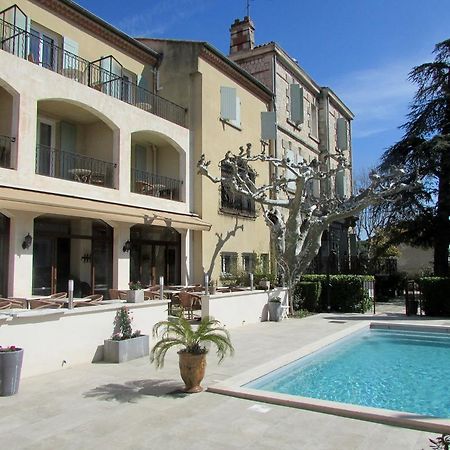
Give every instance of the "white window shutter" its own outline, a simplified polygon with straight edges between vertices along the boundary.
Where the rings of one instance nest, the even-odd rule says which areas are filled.
[[[237,104],[236,89],[234,88],[222,86],[220,89],[221,99],[220,115],[222,120],[236,120]]]
[[[75,41],[65,36],[63,38],[63,68],[70,68],[74,69],[78,68],[76,59],[73,55],[78,56],[79,52],[79,44]]]
[[[275,111],[270,111],[268,112],[261,112],[261,139],[266,140],[272,139],[276,139],[277,130],[276,113]]]
[[[348,148],[348,138],[347,127],[347,123],[346,119],[342,118],[338,118],[337,121],[337,147],[341,150],[347,150]]]
[[[304,122],[304,106],[303,89],[300,85],[296,84],[290,84],[290,97],[291,107],[290,116],[291,120],[297,124],[300,124]]]
[[[241,105],[240,98],[238,97],[236,97],[236,118],[233,120],[231,120],[231,123],[236,126],[240,128],[241,126]]]
[[[344,170],[340,170],[342,171],[337,172],[335,180],[335,188],[336,196],[341,199],[345,197],[345,174]]]

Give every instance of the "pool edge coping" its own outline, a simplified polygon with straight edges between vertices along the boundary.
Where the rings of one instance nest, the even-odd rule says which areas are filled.
[[[279,405],[286,406],[350,418],[380,423],[418,430],[439,433],[450,433],[450,419],[433,418],[412,413],[356,405],[278,393],[244,387],[243,385],[271,372],[281,368],[300,358],[304,357],[337,341],[366,328],[406,329],[428,331],[439,331],[450,334],[450,327],[443,325],[433,325],[409,324],[393,322],[366,322],[354,325],[305,346],[300,349],[281,356],[267,363],[258,366],[208,387],[207,391],[214,393]]]

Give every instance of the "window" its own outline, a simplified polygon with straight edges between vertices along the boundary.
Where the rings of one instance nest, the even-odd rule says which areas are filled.
[[[338,149],[343,150],[347,150],[348,148],[348,139],[347,122],[345,118],[338,118],[337,121],[336,125],[337,129],[337,145]]]
[[[235,192],[229,182],[225,181],[222,181],[221,188],[221,209],[227,211],[241,213],[254,216],[255,214],[255,202],[249,196]],[[221,168],[221,177],[227,179],[231,180],[233,173],[233,167],[228,163],[222,161]],[[253,181],[255,181],[255,174],[248,168],[243,168],[239,170],[241,176],[248,176]]]
[[[340,170],[342,171],[337,172],[335,180],[335,193],[338,198],[343,199],[347,197],[347,183],[346,179],[345,170]]]
[[[135,74],[123,68],[122,73],[122,100],[126,101],[127,103],[134,104],[136,96],[135,93],[135,87],[137,78]]]
[[[318,113],[317,106],[312,103],[311,104],[311,134],[312,136],[317,138],[318,136]]]
[[[255,261],[254,254],[252,253],[243,253],[242,256],[242,268],[245,272],[250,273],[254,272]]]
[[[225,252],[221,254],[221,270],[222,274],[235,274],[237,271],[237,253]]]
[[[303,89],[300,85],[296,84],[290,84],[290,118],[295,124],[299,125],[304,122],[304,98]]]
[[[30,31],[30,55],[32,62],[51,70],[56,70],[58,65],[57,38],[49,32],[42,30],[37,24],[32,24]]]
[[[221,120],[225,121],[238,128],[242,127],[241,126],[241,105],[240,98],[237,96],[236,89],[234,88],[222,86],[220,89],[221,100],[220,107],[220,116]]]

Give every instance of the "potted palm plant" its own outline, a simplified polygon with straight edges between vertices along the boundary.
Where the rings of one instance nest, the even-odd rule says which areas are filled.
[[[229,352],[231,357],[234,353],[234,349],[231,343],[230,336],[227,330],[221,326],[219,321],[206,317],[202,318],[200,323],[194,326],[182,316],[173,321],[163,321],[156,323],[153,329],[153,336],[159,339],[152,349],[151,354],[151,362],[154,362],[157,368],[163,367],[166,354],[169,349],[173,347],[181,347],[178,352],[180,373],[185,385],[185,392],[192,393],[202,392],[202,387],[199,385],[204,377],[206,365],[206,355],[208,351],[204,344],[210,343],[216,346],[216,352],[220,363]]]
[[[0,396],[10,396],[15,394],[18,392],[23,359],[23,349],[14,346],[4,347],[0,347]]]
[[[149,335],[141,335],[139,329],[133,332],[131,324],[132,318],[128,308],[122,307],[117,311],[114,323],[114,331],[111,339],[104,340],[104,360],[108,362],[117,363],[125,362],[134,359],[149,355]]]
[[[129,283],[129,287],[130,289],[127,293],[127,302],[134,303],[144,302],[144,291],[143,286],[140,281],[133,281]]]

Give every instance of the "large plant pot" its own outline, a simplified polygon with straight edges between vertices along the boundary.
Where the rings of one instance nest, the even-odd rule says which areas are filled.
[[[204,377],[206,366],[206,353],[202,354],[195,354],[179,351],[179,365],[181,377],[185,384],[185,392],[190,393],[197,393],[202,391],[203,389],[200,384]]]
[[[23,349],[16,349],[16,351],[8,352],[0,352],[0,396],[10,396],[15,394],[18,392],[23,359]]]
[[[137,303],[144,302],[144,290],[130,290],[128,291],[127,292],[127,302],[132,303]]]
[[[109,339],[104,341],[104,361],[114,363],[120,363],[150,355],[149,354],[149,336],[144,335],[143,335],[129,339],[121,340],[115,340]]]
[[[279,302],[270,302],[269,300],[268,304],[269,316],[269,320],[271,321],[275,321],[277,322],[281,320],[282,310],[281,303]]]

